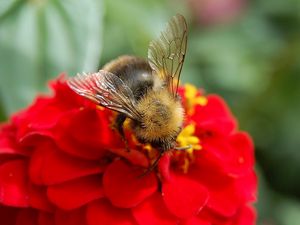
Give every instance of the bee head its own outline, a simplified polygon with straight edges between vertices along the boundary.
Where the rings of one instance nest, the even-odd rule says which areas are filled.
[[[172,147],[175,141],[177,136],[181,130],[184,116],[183,109],[180,102],[169,94],[165,89],[160,91],[153,91],[148,94],[138,102],[137,107],[138,111],[141,112],[142,120],[138,122],[133,121],[132,126],[136,136],[140,141],[153,144],[153,146],[163,148],[163,149]]]

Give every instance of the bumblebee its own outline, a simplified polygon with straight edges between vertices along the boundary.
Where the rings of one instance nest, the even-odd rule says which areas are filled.
[[[159,155],[151,167],[155,167],[162,155],[166,152],[172,149],[182,149],[176,146],[176,138],[182,129],[184,118],[184,112],[179,95],[177,94],[180,76],[186,54],[187,44],[187,23],[182,15],[177,14],[169,22],[158,38],[150,42],[148,50],[148,60],[132,56],[122,56],[108,63],[98,73],[88,73],[78,74],[74,77],[68,80],[68,84],[73,91],[82,96],[89,99],[99,105],[118,112],[115,123],[120,134],[125,139],[123,128],[124,121],[129,118],[129,122],[133,132],[137,139],[142,143],[148,143],[159,151]]]

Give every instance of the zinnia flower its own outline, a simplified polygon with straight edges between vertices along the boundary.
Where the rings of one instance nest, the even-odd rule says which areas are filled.
[[[162,225],[252,225],[255,220],[255,212],[251,204],[256,198],[256,178],[253,168],[254,161],[253,144],[248,134],[237,130],[237,122],[222,99],[216,95],[205,96],[192,85],[181,86],[179,91],[186,113],[184,128],[177,138],[178,146],[192,146],[184,151],[171,151],[162,157],[157,168],[141,177],[157,156],[157,151],[149,145],[140,144],[125,123],[125,129],[130,151],[126,150],[124,142],[113,126],[115,113],[107,109],[96,105],[76,94],[69,88],[63,76],[50,84],[54,92],[53,96],[41,96],[28,108],[12,116],[9,122],[1,125],[0,136],[0,220],[3,225]]]

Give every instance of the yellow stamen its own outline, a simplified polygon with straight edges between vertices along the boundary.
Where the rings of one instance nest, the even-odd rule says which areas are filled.
[[[177,138],[177,142],[179,145],[179,147],[192,146],[186,150],[189,154],[192,154],[194,150],[200,150],[201,148],[200,141],[198,137],[193,135],[195,131],[195,126],[194,124],[190,124],[183,128],[183,129]]]
[[[205,106],[206,105],[208,101],[206,97],[202,96],[198,96],[200,97],[196,97],[195,102],[195,104],[200,104],[198,105]]]
[[[182,163],[180,167],[183,171],[185,173],[187,173],[191,162],[194,160],[194,151],[200,150],[203,148],[200,144],[200,140],[198,137],[194,135],[195,131],[195,124],[190,124],[183,128],[183,129],[177,138],[178,147],[181,147],[192,146],[190,147],[184,151],[176,151],[178,157],[184,157]]]
[[[187,107],[187,114],[191,115],[192,114],[194,113],[194,109],[195,105],[205,106],[206,105],[208,100],[207,99],[205,96],[199,96],[198,93],[197,88],[194,86],[190,84],[186,84],[185,87],[185,95]]]

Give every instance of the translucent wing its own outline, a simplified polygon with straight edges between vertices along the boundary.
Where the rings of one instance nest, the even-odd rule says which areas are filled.
[[[159,76],[166,84],[173,95],[176,96],[177,92],[180,75],[182,68],[186,52],[187,46],[187,25],[185,19],[182,15],[176,14],[168,23],[165,29],[161,34],[159,38],[150,42],[148,53],[148,59],[149,63],[155,74]]]
[[[135,120],[140,120],[140,115],[135,108],[136,103],[133,94],[131,90],[119,77],[112,73],[102,70],[97,73],[88,73],[78,74],[74,77],[68,80],[68,84],[72,90],[73,90],[78,94],[87,98],[100,105],[115,111],[126,114],[129,117]]]

